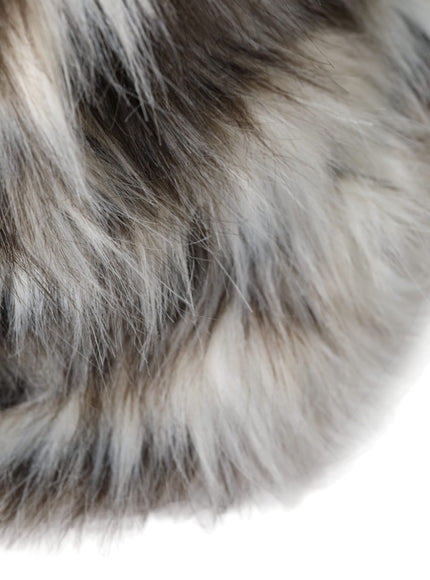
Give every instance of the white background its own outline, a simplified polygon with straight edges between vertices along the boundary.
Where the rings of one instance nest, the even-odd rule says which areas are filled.
[[[108,547],[101,547],[95,540],[87,539],[79,548],[68,542],[58,551],[41,548],[0,548],[0,578],[27,578],[60,579],[100,578],[104,580],[129,578],[206,580],[226,578],[230,579],[349,580],[430,580],[430,329],[423,338],[407,373],[410,388],[385,428],[329,485],[310,494],[293,510],[277,506],[230,514],[211,528],[192,521],[150,520],[143,530],[127,534],[120,542]]]

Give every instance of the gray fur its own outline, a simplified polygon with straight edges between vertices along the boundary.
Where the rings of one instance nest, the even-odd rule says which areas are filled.
[[[9,535],[48,525],[63,527],[101,515],[115,519],[178,503],[219,511],[258,492],[284,493],[332,462],[381,405],[393,370],[426,299],[429,283],[430,168],[429,159],[430,11],[425,1],[411,0],[406,15],[401,0],[42,0],[0,0],[0,273],[1,291],[0,442],[0,522]]]

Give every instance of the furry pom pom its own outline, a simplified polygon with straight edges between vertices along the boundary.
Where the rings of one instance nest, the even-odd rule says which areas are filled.
[[[217,511],[262,492],[284,493],[331,464],[383,402],[392,372],[428,295],[430,276],[430,10],[427,1],[379,0],[16,0],[0,0],[0,334],[0,523],[11,536],[50,525],[66,529],[76,522],[101,517],[114,520],[177,504]]]

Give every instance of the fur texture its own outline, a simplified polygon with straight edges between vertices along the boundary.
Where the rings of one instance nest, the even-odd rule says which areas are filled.
[[[381,402],[384,387],[429,291],[430,233],[430,11],[427,0],[160,0],[0,0],[0,266],[1,313],[0,418],[0,524],[14,534],[46,524],[64,526],[104,514],[116,518],[178,503],[218,511],[259,491],[283,492],[330,463]]]

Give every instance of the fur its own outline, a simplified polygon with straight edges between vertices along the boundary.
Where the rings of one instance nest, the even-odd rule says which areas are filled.
[[[261,492],[285,493],[341,455],[353,436],[382,405],[392,373],[428,296],[430,251],[430,9],[426,0],[370,0],[0,0],[0,335],[0,526],[11,535],[47,526],[67,527],[101,516],[115,520],[177,503],[217,512]]]

